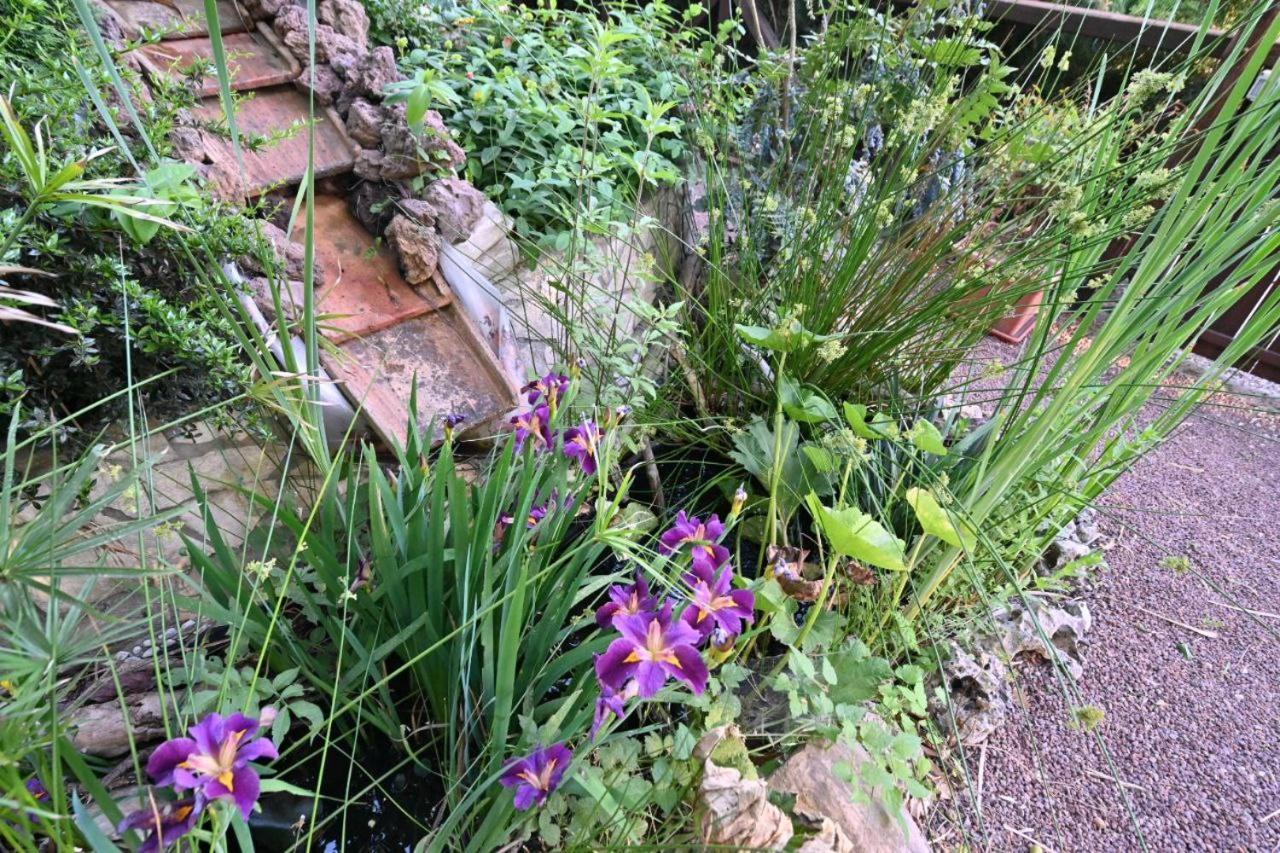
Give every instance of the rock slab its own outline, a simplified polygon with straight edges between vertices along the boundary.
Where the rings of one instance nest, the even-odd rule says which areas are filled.
[[[932,848],[909,815],[903,814],[901,823],[869,792],[863,790],[864,797],[843,777],[870,758],[864,749],[837,743],[829,746],[811,743],[790,757],[768,780],[769,791],[795,795],[794,816],[814,826],[818,834],[799,848],[807,853],[858,851],[862,853],[927,853]]]

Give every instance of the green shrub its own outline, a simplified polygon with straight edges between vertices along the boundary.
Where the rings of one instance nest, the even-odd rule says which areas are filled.
[[[688,72],[697,61],[694,30],[682,28],[672,9],[660,1],[638,8],[616,7],[605,18],[588,9],[561,8],[540,2],[531,8],[478,1],[456,6],[422,4],[414,0],[376,0],[369,4],[375,36],[392,41],[403,53],[402,64],[414,77],[407,91],[420,90],[423,105],[439,110],[468,156],[467,176],[514,218],[519,233],[564,248],[575,225],[595,229],[630,219],[641,188],[675,185],[683,178],[676,164],[685,153],[678,107],[689,97]]]
[[[163,417],[237,393],[248,373],[219,305],[227,296],[196,263],[239,256],[256,250],[257,239],[243,215],[209,200],[186,165],[162,161],[138,176],[133,165],[147,156],[125,110],[108,108],[130,151],[125,151],[86,95],[82,71],[109,103],[116,103],[106,72],[97,62],[73,11],[58,1],[26,0],[19,4],[35,21],[21,39],[9,38],[0,43],[0,74],[11,86],[12,118],[35,147],[43,139],[51,184],[65,166],[76,179],[62,189],[83,188],[84,199],[39,194],[12,137],[0,152],[0,265],[39,271],[40,275],[10,271],[3,275],[7,286],[39,294],[58,306],[44,310],[43,318],[71,328],[74,334],[30,323],[7,323],[0,347],[0,413],[11,412],[18,397],[24,397],[22,435],[79,412],[75,419],[61,425],[62,432],[97,429],[118,415],[127,397],[81,412],[128,385],[174,371],[142,392],[152,416]],[[192,102],[184,87],[156,87],[150,100],[135,98],[148,137],[162,147],[177,111]],[[191,229],[182,233],[155,220],[170,219]]]

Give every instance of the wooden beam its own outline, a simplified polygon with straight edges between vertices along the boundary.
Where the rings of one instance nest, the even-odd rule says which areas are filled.
[[[986,16],[990,19],[1063,30],[1087,37],[1139,45],[1174,52],[1189,52],[1199,31],[1199,26],[1178,22],[1164,21],[1111,12],[1033,0],[990,0]],[[1206,41],[1222,41],[1223,30],[1212,29],[1205,35]]]
[[[986,17],[993,20],[1076,33],[1082,36],[1178,53],[1190,53],[1201,28],[1195,24],[1154,19],[1037,0],[989,0]],[[1204,34],[1204,43],[1209,46],[1211,55],[1220,58],[1228,55],[1232,42],[1227,31],[1213,27]],[[1269,51],[1268,62],[1273,64],[1280,56],[1280,45]]]

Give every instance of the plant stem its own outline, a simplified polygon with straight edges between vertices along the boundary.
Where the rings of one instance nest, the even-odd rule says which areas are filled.
[[[765,548],[761,552],[760,557],[762,569],[767,559],[768,546],[776,545],[775,539],[777,532],[777,493],[780,486],[782,463],[782,440],[783,412],[780,389],[780,385],[784,373],[787,354],[783,351],[779,361],[775,385],[774,440],[773,455],[769,486],[769,505],[766,523]],[[785,528],[782,532],[785,545]]]
[[[805,623],[796,641],[796,647],[800,648],[815,624],[820,613],[824,610],[832,588],[834,584],[835,570],[839,561],[839,555],[833,552],[825,562],[823,585],[817,599],[807,615]],[[840,497],[842,504],[845,498],[845,492],[853,467],[853,459],[846,462],[842,478]]]
[[[5,257],[33,219],[36,211],[36,201],[30,202],[16,225],[5,238],[3,245],[0,248],[0,260]]]

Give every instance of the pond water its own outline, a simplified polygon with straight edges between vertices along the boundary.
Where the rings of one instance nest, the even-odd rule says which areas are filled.
[[[334,853],[341,851],[368,851],[372,853],[410,853],[426,834],[443,793],[438,777],[406,760],[401,748],[385,740],[363,744],[359,758],[353,765],[335,751],[330,754],[320,786],[322,797],[316,818],[316,831],[309,843],[309,849]],[[264,794],[261,800],[262,810],[251,818],[250,827],[256,851],[283,851],[308,849],[306,827],[311,821],[313,799],[285,793]],[[317,785],[318,760],[285,775],[290,783],[310,791]]]

